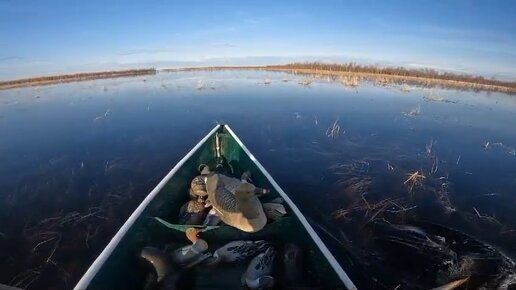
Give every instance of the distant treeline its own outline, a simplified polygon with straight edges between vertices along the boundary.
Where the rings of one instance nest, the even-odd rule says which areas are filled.
[[[109,78],[125,77],[134,76],[155,74],[157,69],[151,68],[148,69],[138,69],[115,71],[94,72],[88,73],[81,73],[61,75],[36,77],[21,79],[9,81],[0,81],[0,89],[4,89],[28,86],[44,85],[49,84],[68,82],[89,80]]]
[[[516,81],[504,81],[466,74],[461,74],[446,72],[440,72],[436,70],[427,68],[419,69],[412,69],[401,67],[382,67],[375,65],[362,65],[353,63],[339,64],[330,64],[315,62],[308,62],[304,63],[294,63],[283,65],[276,65],[268,66],[269,68],[288,69],[332,71],[338,72],[361,73],[380,74],[392,76],[396,76],[424,78],[472,83],[490,86],[496,86],[509,88],[512,90],[516,90]]]

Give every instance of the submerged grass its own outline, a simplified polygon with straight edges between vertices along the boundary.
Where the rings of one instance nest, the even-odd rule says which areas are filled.
[[[283,161],[301,165],[293,176],[297,184],[300,176],[315,176],[310,181],[304,180],[298,189],[314,192],[327,185],[336,188],[323,199],[318,197],[317,206],[323,207],[324,203],[329,203],[324,213],[339,227],[352,225],[359,228],[358,235],[364,227],[378,221],[403,223],[409,218],[431,218],[439,221],[458,220],[463,217],[481,230],[487,227],[495,228],[505,240],[514,241],[516,233],[510,219],[480,203],[468,204],[461,199],[451,180],[456,181],[453,171],[460,164],[463,170],[472,170],[477,177],[478,172],[467,168],[471,157],[465,153],[463,163],[458,152],[446,155],[447,148],[436,148],[434,140],[427,135],[417,141],[415,146],[404,144],[405,139],[385,144],[386,139],[377,140],[371,132],[356,133],[360,128],[347,133],[346,138],[337,138],[343,131],[336,118],[320,124],[318,119],[309,117],[318,114],[324,120],[322,111],[307,115],[302,111],[294,116],[296,124],[308,126],[306,143],[298,142],[298,136],[290,135],[292,128],[262,128],[267,139],[276,132],[281,132],[281,142],[288,144],[288,150],[281,151]],[[36,222],[26,221],[24,233],[28,250],[11,257],[28,257],[27,267],[3,275],[3,283],[14,277],[10,284],[29,289],[44,289],[48,284],[40,282],[48,277],[48,271],[54,273],[54,288],[68,288],[84,271],[91,260],[103,247],[125,216],[102,202],[95,202],[83,208],[72,208],[58,204],[58,209],[36,215]],[[64,187],[58,179],[69,180],[71,176],[62,177],[52,173],[41,177],[42,183],[49,182],[54,185],[45,192],[39,192],[38,187],[43,185],[34,180],[21,180],[24,188],[19,190],[30,195],[21,195],[20,199],[47,194],[53,191],[60,193],[59,198],[73,198],[74,193],[79,193],[83,196],[95,196],[95,192],[105,190],[101,195],[109,200],[113,207],[129,209],[135,207],[124,196],[134,191],[120,185],[132,177],[119,172],[133,172],[139,160],[132,160],[134,164],[121,164],[113,155],[101,162],[99,176],[86,178],[86,186],[78,192]],[[486,153],[496,150],[512,154],[511,147],[499,142],[485,142]],[[2,229],[0,240],[12,242],[15,237],[11,231]],[[62,167],[69,173],[71,167],[57,160],[48,161],[49,166]],[[100,185],[92,185],[112,175],[121,175],[120,179],[107,182]],[[83,264],[68,261],[66,255],[81,253],[76,259],[84,260]],[[75,168],[75,177],[84,166],[80,159],[88,157],[81,156]],[[272,169],[282,173],[283,164],[273,163]],[[87,117],[89,123],[93,117],[103,113],[106,107]],[[499,194],[488,199],[494,204],[503,196]],[[388,79],[378,79],[377,85],[388,85]],[[420,114],[420,105],[414,112],[406,114],[412,117]],[[425,215],[423,210],[430,203],[431,215]],[[323,171],[326,167],[333,174],[318,174],[317,170]],[[344,244],[342,236],[334,233],[334,238]],[[10,269],[9,258],[0,266]],[[266,145],[274,149],[277,144],[268,140]],[[149,188],[140,188],[141,195],[147,193]],[[108,116],[107,112],[97,117],[102,120]],[[355,238],[353,231],[345,231],[347,235]],[[288,181],[289,175],[278,175]],[[325,78],[339,79],[323,74]],[[195,83],[189,87],[195,92]],[[202,84],[201,91],[209,84]],[[404,121],[410,122],[415,119],[408,118]],[[359,83],[364,79],[357,77]],[[351,120],[346,122],[355,125]],[[118,218],[119,222],[111,222]],[[476,149],[481,149],[478,143]],[[335,197],[337,201],[330,200]]]

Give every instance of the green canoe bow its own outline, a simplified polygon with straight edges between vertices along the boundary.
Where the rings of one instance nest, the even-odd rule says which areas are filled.
[[[288,212],[286,216],[268,224],[264,229],[255,233],[246,233],[226,225],[204,229],[202,236],[210,245],[209,251],[213,251],[228,242],[235,240],[255,240],[262,239],[274,241],[275,243],[292,242],[299,244],[305,249],[305,266],[310,286],[316,289],[357,289],[353,283],[296,206],[234,133],[227,125],[218,125],[181,160],[149,194],[135,210],[77,284],[74,289],[143,289],[148,270],[139,259],[139,254],[142,248],[149,245],[167,249],[174,249],[188,244],[184,232],[187,226],[174,224],[179,212],[179,208],[188,198],[188,188],[193,177],[198,176],[198,164],[206,164],[214,168],[219,158],[223,157],[235,176],[240,176],[245,170],[251,170],[255,185],[272,190],[263,199],[264,201],[279,197],[283,198]],[[193,279],[193,289],[240,289],[240,277],[248,265],[227,264],[207,269],[195,268],[188,279]],[[276,277],[278,285],[281,285],[281,277]],[[276,259],[283,258],[278,254]]]

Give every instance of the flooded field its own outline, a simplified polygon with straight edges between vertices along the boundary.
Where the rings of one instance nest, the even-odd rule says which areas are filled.
[[[133,78],[102,80],[0,91],[0,283],[31,289],[70,289],[144,197],[187,152],[218,122],[228,123],[281,186],[305,213],[360,289],[427,289],[468,277],[467,287],[497,288],[516,281],[513,262],[516,252],[516,97],[499,93],[472,92],[366,82],[353,79],[334,79],[274,72],[233,70],[206,72],[171,72]]]

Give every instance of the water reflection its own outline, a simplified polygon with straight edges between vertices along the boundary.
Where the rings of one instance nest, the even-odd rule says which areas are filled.
[[[0,282],[35,289],[43,288],[54,289],[71,288],[135,207],[179,159],[219,121],[229,123],[254,154],[308,215],[331,235],[322,232],[321,236],[333,247],[340,261],[360,280],[360,267],[371,266],[367,271],[389,289],[411,280],[375,266],[370,254],[379,249],[369,243],[366,227],[383,220],[399,223],[426,221],[458,229],[481,240],[493,244],[510,256],[515,254],[516,222],[513,212],[516,205],[516,164],[515,99],[504,94],[463,92],[411,87],[377,86],[367,82],[356,86],[325,78],[315,79],[305,75],[247,71],[222,71],[218,72],[178,72],[126,79],[105,80],[0,91]],[[443,281],[428,278],[423,286]],[[338,237],[338,244],[331,236]]]

